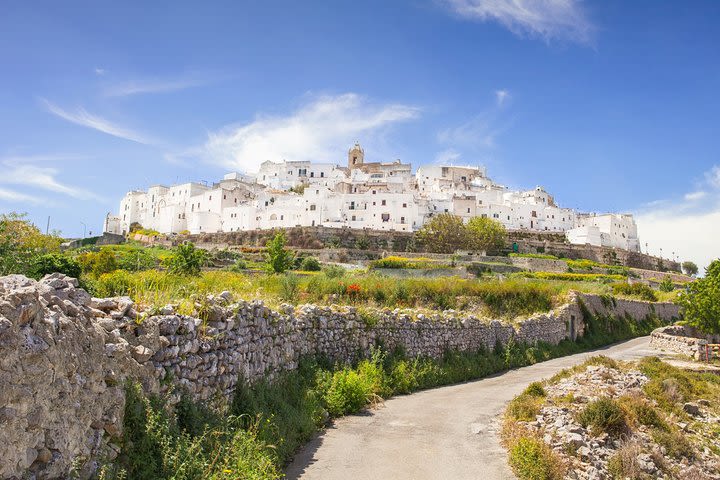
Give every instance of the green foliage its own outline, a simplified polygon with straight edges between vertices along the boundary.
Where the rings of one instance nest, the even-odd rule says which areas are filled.
[[[665,292],[670,292],[674,291],[675,287],[673,282],[671,278],[666,276],[660,283],[658,286],[658,290]]]
[[[490,254],[498,253],[504,247],[507,237],[507,233],[503,224],[496,220],[484,217],[475,217],[470,219],[466,227],[468,231],[469,241],[469,247],[477,251],[484,251]]]
[[[539,272],[518,272],[511,275],[515,277],[530,278],[549,280],[552,280],[582,282],[610,282],[626,279],[620,275],[585,273],[571,273]]]
[[[181,403],[173,413],[162,399],[145,397],[139,385],[130,385],[126,390],[123,449],[116,466],[127,474],[128,478],[143,480],[167,479],[180,480],[208,479],[223,480],[242,478],[262,480],[280,478],[281,474],[274,460],[272,448],[257,438],[254,428],[241,429],[241,420],[234,416],[224,418],[198,408],[189,409]]]
[[[656,408],[650,403],[639,395],[625,396],[620,398],[619,402],[626,412],[629,419],[634,423],[663,430],[667,430],[670,428]]]
[[[529,384],[523,392],[524,394],[536,397],[545,397],[546,393],[544,388],[541,382],[536,381]]]
[[[681,267],[683,272],[687,275],[693,276],[697,275],[698,271],[699,271],[698,267],[694,262],[690,261],[684,261]]]
[[[361,236],[356,239],[355,244],[355,248],[362,250],[366,250],[370,248],[370,241],[369,237],[365,236]]]
[[[54,253],[37,256],[34,260],[30,272],[30,276],[36,279],[41,279],[44,275],[58,272],[75,278],[79,278],[81,274],[81,266],[76,260],[66,255]]]
[[[674,367],[662,361],[656,357],[643,358],[639,363],[639,369],[651,379],[643,388],[645,394],[656,402],[660,408],[666,411],[682,415],[682,409],[678,406],[679,402],[692,400],[700,398],[714,398],[720,400],[720,376],[693,372]]]
[[[608,397],[602,397],[590,403],[578,414],[578,422],[585,427],[590,427],[595,433],[606,433],[612,436],[618,436],[627,430],[627,425],[625,412],[617,401]]]
[[[92,274],[93,277],[97,278],[104,274],[112,272],[118,269],[118,264],[114,252],[108,248],[102,248],[96,252],[87,252],[82,254],[78,257],[78,261],[80,264],[83,272]]]
[[[427,269],[448,268],[448,265],[429,258],[422,257],[414,258],[408,258],[396,256],[389,256],[381,259],[374,260],[369,263],[370,268],[408,269]]]
[[[509,452],[509,462],[514,472],[520,480],[559,480],[564,478],[564,469],[560,460],[556,453],[541,440],[535,437],[523,436],[514,441]]]
[[[340,278],[344,276],[346,272],[346,269],[338,265],[328,265],[322,270],[325,276],[330,279]]]
[[[39,229],[28,220],[25,214],[12,213],[0,215],[0,275],[6,275],[14,273],[33,275],[34,263],[39,256],[50,253],[57,253],[62,240],[57,234],[47,235],[42,234]]]
[[[469,244],[469,235],[461,217],[448,213],[442,213],[432,217],[417,233],[416,236],[420,243],[429,251],[435,253],[452,253],[459,249],[465,249]]]
[[[292,267],[293,263],[294,255],[292,252],[285,248],[286,240],[284,232],[279,232],[271,239],[266,244],[266,267],[269,272],[274,273],[283,273]]]
[[[524,421],[534,421],[540,412],[540,408],[542,401],[542,397],[530,394],[524,393],[515,397],[508,405],[506,411],[506,415],[513,420]]]
[[[280,298],[285,301],[292,302],[296,302],[298,298],[299,290],[299,279],[297,275],[290,273],[286,273],[282,278],[280,286]]]
[[[657,294],[648,286],[642,283],[635,283],[631,284],[627,283],[617,283],[612,285],[614,294],[638,298],[642,300],[653,302],[658,300]]]
[[[163,263],[171,274],[179,275],[196,276],[200,274],[202,266],[205,264],[207,257],[207,252],[202,249],[196,248],[192,242],[184,242],[174,248],[170,256],[165,259]]]
[[[558,257],[553,255],[536,253],[511,253],[507,255],[510,257],[527,258],[545,259],[554,260],[558,260]]]
[[[685,292],[681,294],[677,302],[681,306],[684,318],[687,323],[706,333],[720,333],[720,259],[714,261],[707,267],[705,277],[688,284]]]
[[[320,271],[321,267],[320,262],[314,257],[305,257],[302,261],[300,269],[304,271]]]
[[[663,430],[659,429],[652,431],[652,437],[655,442],[666,449],[668,455],[678,458],[684,458],[693,459],[695,452],[693,446],[685,435],[676,428]]]
[[[329,380],[327,388],[323,395],[323,399],[330,414],[336,416],[340,416],[357,411],[365,406],[369,401],[373,392],[371,380],[363,376],[357,371],[350,369],[344,369],[334,373]]]

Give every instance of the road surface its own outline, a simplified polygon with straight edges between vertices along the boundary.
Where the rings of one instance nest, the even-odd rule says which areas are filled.
[[[643,337],[590,352],[555,359],[462,384],[447,386],[389,399],[377,409],[339,419],[330,427],[301,450],[286,470],[287,479],[325,480],[424,479],[473,479],[490,480],[515,478],[508,466],[505,452],[499,443],[500,416],[508,402],[533,381],[549,377],[560,370],[580,363],[590,356],[600,354],[622,360],[631,360],[658,354],[649,348],[649,337]]]

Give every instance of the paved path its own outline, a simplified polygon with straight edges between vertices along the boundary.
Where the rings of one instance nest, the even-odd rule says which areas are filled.
[[[580,363],[589,356],[600,354],[623,360],[633,360],[656,353],[649,348],[649,337],[642,337],[596,351],[559,358],[467,383],[437,388],[390,399],[382,406],[369,412],[339,419],[329,428],[300,451],[286,471],[288,479],[355,480],[394,479],[450,479],[454,480],[473,479],[489,480],[514,478],[507,464],[506,455],[498,441],[499,418],[507,403],[531,382],[549,377],[561,369]]]

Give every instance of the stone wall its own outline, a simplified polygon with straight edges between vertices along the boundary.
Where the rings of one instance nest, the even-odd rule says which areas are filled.
[[[664,326],[652,331],[650,344],[656,349],[673,352],[698,360],[707,360],[707,356],[711,359],[718,354],[711,349],[705,349],[708,344],[720,344],[720,335],[706,335],[689,326],[677,325]]]
[[[169,305],[152,317],[136,311],[130,298],[96,299],[77,287],[77,280],[55,273],[38,282],[16,275],[0,278],[0,428],[4,440],[0,445],[0,478],[31,476],[39,479],[65,477],[72,463],[85,464],[85,475],[93,470],[95,458],[111,459],[119,452],[115,446],[122,430],[125,379],[139,380],[148,392],[163,392],[174,384],[200,400],[230,396],[239,378],[252,381],[294,369],[303,355],[324,355],[335,361],[347,361],[368,355],[371,347],[379,342],[387,349],[402,347],[409,356],[439,357],[448,349],[475,350],[513,341],[531,343],[542,341],[554,344],[584,334],[583,304],[592,312],[605,315],[628,315],[638,319],[654,313],[667,322],[678,315],[676,306],[619,300],[614,303],[596,296],[572,294],[568,304],[511,324],[452,311],[427,314],[394,310],[377,310],[371,318],[352,307],[283,306],[276,312],[258,301],[234,301],[227,292],[198,303],[203,319],[178,314]]]

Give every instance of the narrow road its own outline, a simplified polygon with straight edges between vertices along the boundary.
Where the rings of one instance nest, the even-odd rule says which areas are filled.
[[[499,443],[500,416],[508,402],[533,381],[549,377],[560,370],[580,363],[590,356],[600,354],[622,360],[631,360],[658,354],[649,348],[649,337],[642,337],[598,350],[555,359],[471,382],[428,390],[390,399],[382,406],[369,412],[339,419],[321,435],[313,440],[301,450],[286,470],[287,479],[327,480],[422,479],[475,479],[490,480],[515,478],[507,464],[506,454]]]

